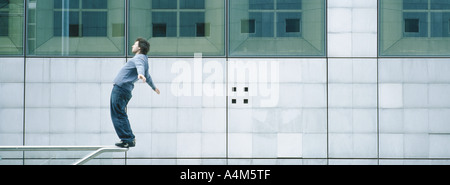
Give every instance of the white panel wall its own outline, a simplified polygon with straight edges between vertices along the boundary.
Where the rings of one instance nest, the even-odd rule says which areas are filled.
[[[328,0],[327,16],[328,30],[328,82],[328,150],[329,164],[377,164],[377,160],[353,160],[356,158],[378,158],[378,142],[377,127],[378,123],[377,114],[377,49],[377,0]],[[347,158],[350,160],[338,160],[332,158]]]
[[[87,58],[29,58],[26,62],[25,117],[25,145],[106,145],[111,144],[111,140],[115,139],[109,116],[109,95],[112,88],[112,80],[115,74],[125,62],[125,59]],[[85,155],[86,152],[26,152],[26,157],[36,158],[57,157],[79,157]],[[124,154],[113,154],[117,157],[124,156]],[[112,154],[106,154],[106,156],[112,156]],[[108,125],[104,124],[109,121]]]
[[[326,114],[326,60],[322,59],[229,59],[228,88],[229,92],[228,105],[228,126],[229,136],[228,149],[230,158],[277,158],[290,157],[321,158],[327,155]],[[256,78],[237,78],[245,72],[250,75],[254,70]],[[248,99],[249,104],[244,104],[242,99]],[[249,87],[249,92],[244,92],[244,87]],[[233,87],[238,87],[236,92],[231,91]],[[232,103],[233,98],[237,100],[236,104]]]
[[[450,61],[447,59],[379,59],[380,70],[379,80],[380,86],[379,90],[380,114],[380,157],[385,158],[447,158],[450,154],[450,142],[448,142],[449,132],[448,126],[450,123],[448,119],[450,103],[450,99],[448,98],[450,77],[447,70],[450,68]]]
[[[24,101],[23,97],[24,85],[23,86],[24,78],[24,58],[1,58],[0,61],[0,145],[23,145],[23,105]],[[0,152],[0,156],[4,158],[22,158],[22,152]],[[21,161],[9,161],[5,164],[20,164]]]
[[[377,63],[377,59],[356,59],[346,58],[344,59],[329,59],[328,64],[329,73],[328,78],[328,103],[329,119],[328,124],[329,144],[329,157],[336,158],[377,158]]]
[[[130,121],[137,140],[137,146],[128,152],[128,157],[175,158],[198,158],[207,157],[226,158],[226,122],[225,63],[225,59],[200,59],[186,58],[184,59],[150,59],[150,73],[157,87],[162,91],[158,96],[148,85],[141,82],[136,82],[133,97],[129,103],[128,110]],[[210,92],[210,85],[214,85],[219,91],[215,94]]]

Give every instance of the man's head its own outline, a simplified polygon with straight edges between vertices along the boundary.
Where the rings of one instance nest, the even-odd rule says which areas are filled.
[[[148,52],[150,48],[150,43],[146,40],[142,38],[137,38],[133,46],[132,47],[132,52],[136,54],[145,54],[145,56]]]

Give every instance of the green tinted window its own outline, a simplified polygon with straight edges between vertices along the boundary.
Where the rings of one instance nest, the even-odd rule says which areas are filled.
[[[0,3],[0,55],[23,55],[23,34],[24,14],[24,10],[23,12],[24,6],[23,1],[17,0],[11,0],[7,1],[3,0]]]
[[[125,4],[124,0],[34,0],[28,0],[28,55],[35,55],[77,56],[116,56],[125,54],[125,33],[124,21],[125,19]]]
[[[129,23],[129,48],[133,45],[136,38],[141,37],[149,40],[151,45],[149,55],[164,56],[192,56],[196,53],[201,53],[205,56],[224,56],[225,45],[224,38],[225,32],[224,4],[224,0],[130,0]],[[130,49],[129,55],[133,55]]]
[[[380,5],[379,50],[379,56],[450,56],[450,1],[446,0],[381,0]]]
[[[230,23],[230,40],[229,51],[231,56],[325,56],[325,0],[230,0],[230,11],[229,15]]]

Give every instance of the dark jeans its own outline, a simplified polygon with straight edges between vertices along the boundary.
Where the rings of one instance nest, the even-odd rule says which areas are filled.
[[[110,108],[111,118],[115,129],[118,136],[122,141],[127,142],[129,143],[133,141],[135,137],[132,131],[128,118],[126,110],[126,107],[128,103],[132,96],[131,92],[128,91],[116,85],[114,85],[114,86],[111,93],[110,104]]]

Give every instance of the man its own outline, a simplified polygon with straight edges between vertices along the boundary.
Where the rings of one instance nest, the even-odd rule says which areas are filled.
[[[156,88],[149,73],[148,57],[147,54],[150,48],[150,44],[144,39],[138,37],[132,47],[132,52],[136,55],[125,64],[119,72],[114,80],[114,85],[111,93],[110,106],[111,118],[117,134],[120,139],[120,142],[115,144],[117,146],[126,148],[135,146],[135,137],[133,133],[127,116],[126,107],[132,95],[131,93],[134,87],[134,83],[139,79],[146,83],[158,94],[160,94],[159,88]]]

